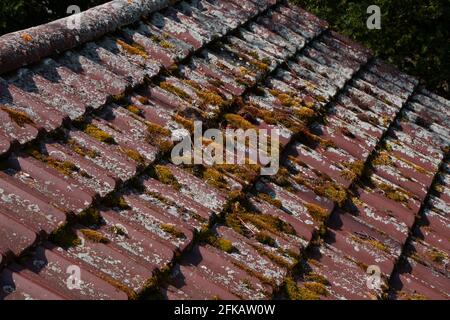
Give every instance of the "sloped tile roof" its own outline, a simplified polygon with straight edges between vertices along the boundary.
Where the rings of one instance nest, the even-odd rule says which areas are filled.
[[[369,50],[328,29],[327,23],[286,1],[264,0],[114,1],[81,13],[81,29],[68,29],[66,19],[0,37],[0,299],[116,299],[141,298],[192,299],[258,299],[281,298],[352,299],[450,299],[449,259],[450,163],[448,158],[450,135],[450,102],[423,89],[417,80],[374,58]],[[201,120],[211,128],[239,127],[242,123],[281,132],[280,148],[282,167],[275,177],[260,177],[258,166],[175,166],[166,160],[180,130],[191,131],[194,120]],[[379,266],[382,286],[374,289],[367,287],[368,266]],[[68,283],[73,265],[80,269],[81,287],[70,290]]]

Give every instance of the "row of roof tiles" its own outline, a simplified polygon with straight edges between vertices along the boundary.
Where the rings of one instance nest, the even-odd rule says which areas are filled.
[[[16,256],[37,241],[36,234],[52,232],[65,222],[67,212],[80,215],[78,223],[59,230],[68,244],[58,238],[40,244],[24,262],[9,264],[2,274],[3,298],[124,298],[146,293],[160,271],[170,271],[159,293],[166,298],[270,298],[285,280],[288,270],[297,264],[300,255],[317,233],[335,240],[312,249],[314,272],[308,275],[327,277],[326,293],[335,298],[371,297],[365,288],[364,267],[374,260],[383,263],[383,276],[388,278],[428,188],[443,156],[441,148],[448,144],[446,121],[437,121],[424,129],[416,124],[428,123],[440,113],[448,114],[448,103],[427,92],[411,95],[418,82],[379,61],[373,61],[364,68],[371,55],[365,50],[334,33],[323,34],[325,24],[294,6],[282,4],[265,13],[212,47],[201,47],[220,33],[203,25],[180,32],[180,25],[205,22],[169,9],[138,25],[138,32],[127,30],[116,39],[86,46],[82,52],[70,52],[47,63],[60,71],[66,68],[92,79],[104,78],[106,97],[121,94],[127,86],[141,83],[144,78],[156,75],[161,64],[167,67],[190,51],[201,49],[197,55],[179,65],[179,72],[151,86],[138,89],[131,97],[132,104],[96,104],[102,110],[63,129],[65,139],[42,139],[38,146],[9,156],[2,178],[1,249],[7,259],[12,252]],[[289,145],[282,175],[270,181],[229,168],[214,168],[207,174],[165,165],[154,166],[153,175],[161,181],[146,177],[137,191],[129,187],[131,180],[171,145],[170,134],[189,127],[194,119],[216,119],[227,107],[227,101],[243,94],[247,87],[274,70],[264,86],[245,96],[231,126],[249,123],[255,126],[281,128],[284,133],[283,146]],[[358,179],[361,168],[382,140],[386,144],[389,155],[398,165],[375,167],[372,182],[414,193],[406,205],[388,199],[385,190],[360,191],[360,199],[353,202],[363,206],[359,216],[334,210],[337,203],[347,200],[345,189]],[[221,215],[234,190],[246,190],[256,179],[257,183],[244,202],[250,205],[227,213],[225,221],[206,232],[205,228],[213,217]],[[244,16],[232,23],[221,6],[235,3],[201,1],[194,4],[232,29],[241,24]],[[80,77],[63,74],[52,78],[56,85],[73,80],[69,90],[82,88],[87,102],[98,95],[98,84],[80,83]],[[69,265],[80,266],[83,283],[81,290],[67,290],[67,270]],[[161,57],[151,50],[156,44],[165,52],[175,49],[178,55],[160,59],[160,64],[148,63],[148,58]],[[374,215],[368,207],[380,208],[380,203],[391,206],[398,218],[391,217],[392,213]],[[252,2],[247,2],[245,20],[259,12]],[[52,96],[46,82],[33,97]],[[121,190],[99,207],[94,203],[122,186]],[[298,281],[299,288],[317,288],[317,281]],[[331,213],[330,232],[323,235],[323,225]],[[418,139],[435,142],[425,148],[414,143]],[[365,249],[357,254],[349,244],[355,242]],[[69,117],[74,119],[85,113],[86,107],[80,107],[80,112]],[[394,120],[400,128],[386,133]],[[387,253],[379,242],[393,245]],[[58,89],[67,103],[67,91]],[[40,72],[31,70],[33,80]],[[293,134],[301,140],[292,144]],[[386,223],[395,227],[385,230]],[[321,122],[320,113],[327,113]]]

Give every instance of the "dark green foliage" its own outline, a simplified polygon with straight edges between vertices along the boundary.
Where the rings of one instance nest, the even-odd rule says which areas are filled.
[[[450,98],[450,1],[446,0],[351,0],[290,0],[330,23],[332,29],[344,34],[372,49],[377,56],[395,65],[404,72],[419,77],[425,81],[428,88],[445,97]],[[366,21],[369,16],[366,12],[368,6],[373,4],[379,6],[382,13],[381,30],[369,30],[366,26]]]
[[[67,12],[67,8],[71,5],[78,5],[82,11],[86,10],[91,7],[107,2],[109,0],[0,0],[0,35],[15,31],[24,29],[52,21],[69,15]]]

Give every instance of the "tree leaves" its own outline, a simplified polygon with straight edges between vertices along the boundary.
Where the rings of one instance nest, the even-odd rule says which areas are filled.
[[[450,18],[450,2],[446,0],[400,0],[394,1],[388,0],[291,0],[329,22],[333,29],[348,36],[370,48],[381,58],[394,64],[403,71],[425,80],[427,87],[446,98],[450,98]],[[380,6],[382,14],[381,30],[369,30],[366,26],[366,20],[368,16],[366,12],[367,7],[373,4]]]

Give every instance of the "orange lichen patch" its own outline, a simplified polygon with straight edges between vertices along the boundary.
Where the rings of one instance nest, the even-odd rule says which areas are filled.
[[[276,97],[283,106],[288,107],[295,108],[299,108],[301,107],[302,99],[295,97],[295,95],[291,93],[286,93],[276,89],[272,89],[270,90],[269,90],[272,95]]]
[[[227,114],[226,113],[225,118],[230,125],[236,128],[241,128],[245,130],[249,129],[253,129],[256,127],[248,121],[246,120],[242,117],[236,114]]]
[[[427,297],[421,294],[417,293],[409,294],[403,291],[401,291],[397,293],[398,297],[399,297],[403,299],[410,300],[427,300]]]
[[[257,69],[262,70],[260,71],[266,72],[269,70],[270,62],[271,61],[267,58],[260,59],[259,54],[255,51],[243,50],[243,52],[237,52],[236,54],[241,58],[248,62],[251,65]]]
[[[327,218],[328,218],[328,214],[326,210],[319,206],[314,204],[308,203],[304,205],[307,208],[308,212],[314,220],[320,224],[324,224]]]
[[[178,114],[177,114],[173,116],[173,120],[181,125],[190,132],[193,133],[194,131],[194,123],[193,121],[182,116]]]
[[[345,162],[341,164],[346,168],[345,170],[341,172],[341,176],[342,176],[348,180],[351,181],[362,175],[364,168],[364,163],[361,159],[356,161],[350,162]]]
[[[135,150],[130,148],[120,147],[120,151],[126,155],[131,159],[135,161],[140,164],[144,164],[145,163],[145,159],[144,158],[139,152]]]
[[[269,66],[270,64],[265,61],[255,60],[257,59],[253,59],[249,61],[249,63],[258,69],[264,72],[267,72],[269,70]]]
[[[144,48],[141,46],[137,44],[130,45],[123,41],[117,38],[116,43],[124,49],[122,50],[124,50],[133,55],[136,55],[141,57],[145,59],[148,59],[148,55]]]
[[[136,115],[141,116],[143,115],[143,111],[138,107],[135,105],[129,105],[128,107],[127,105],[127,110]]]
[[[197,82],[193,80],[183,80],[184,83],[194,88],[195,91],[197,95],[200,99],[202,105],[213,105],[222,106],[225,102],[223,98],[217,93],[213,91],[202,88],[202,85],[201,85]]]
[[[31,37],[32,36],[26,33],[24,33],[19,36],[26,42],[30,42],[34,39]]]
[[[383,151],[378,154],[378,155],[372,162],[373,165],[376,166],[380,166],[385,165],[387,166],[392,164],[392,161],[388,153],[384,151]]]
[[[106,244],[110,242],[110,240],[102,234],[100,232],[90,229],[81,229],[80,231],[85,237],[87,239],[90,241],[97,243],[101,243]]]
[[[159,86],[163,89],[179,97],[184,100],[189,101],[193,100],[192,99],[190,95],[182,89],[177,87],[174,85],[166,81],[162,81]]]
[[[221,106],[225,103],[224,99],[221,96],[214,92],[209,90],[196,90],[196,92],[199,97],[202,101],[202,104],[207,105],[214,105]]]
[[[168,137],[172,134],[171,133],[168,129],[156,124],[149,122],[146,123],[147,127],[147,131],[151,134],[153,135],[155,134],[162,135]]]
[[[202,87],[197,81],[188,79],[181,80],[184,81],[182,82],[192,87],[197,90],[201,90],[202,88]]]
[[[208,184],[220,189],[228,189],[228,184],[223,174],[217,170],[211,167],[207,167],[203,172],[202,175],[203,180],[208,183]]]
[[[33,125],[34,123],[32,119],[25,113],[21,111],[17,110],[4,106],[0,106],[0,109],[8,114],[11,120],[15,122],[18,126],[23,127],[28,124],[29,125]]]
[[[294,109],[295,114],[301,118],[301,119],[308,120],[314,118],[315,114],[314,110],[307,107],[300,107]]]
[[[416,171],[422,174],[426,174],[431,173],[422,167],[406,159],[399,157],[399,160],[403,161],[405,163],[411,167]]]

